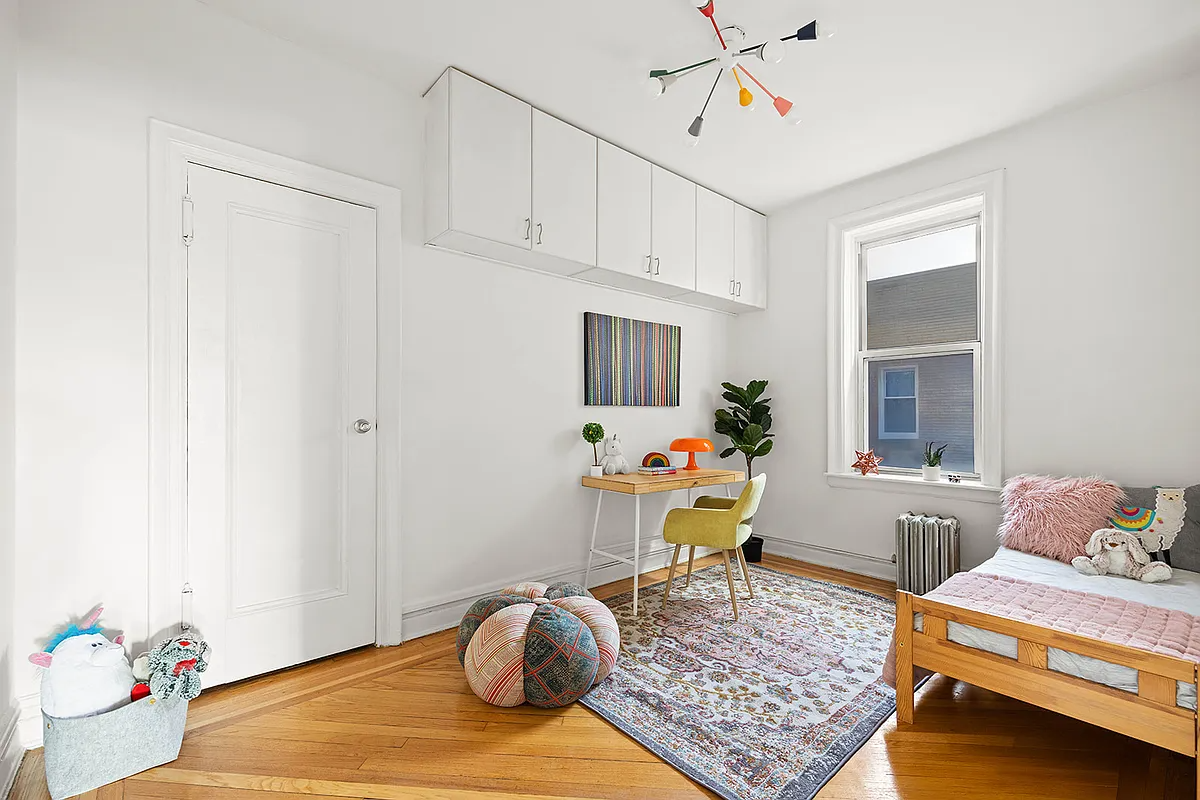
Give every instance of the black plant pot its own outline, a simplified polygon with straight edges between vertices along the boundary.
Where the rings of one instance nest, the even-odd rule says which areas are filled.
[[[744,556],[747,562],[758,563],[762,561],[762,552],[764,540],[760,537],[752,536],[746,540],[742,546]]]

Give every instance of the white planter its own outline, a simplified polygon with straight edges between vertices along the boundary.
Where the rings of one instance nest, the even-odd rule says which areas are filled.
[[[924,481],[936,482],[940,481],[941,470],[940,466],[932,466],[922,465],[922,476]]]
[[[594,465],[590,467],[590,476],[596,478],[603,477],[603,467]]]

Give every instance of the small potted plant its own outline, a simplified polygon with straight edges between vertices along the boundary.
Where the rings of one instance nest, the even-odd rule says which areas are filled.
[[[938,447],[935,441],[926,442],[923,456],[922,475],[925,481],[935,482],[940,481],[940,472],[944,451],[949,447],[948,443]]]
[[[582,438],[593,446],[594,459],[593,464],[590,468],[590,477],[603,477],[603,468],[600,463],[597,446],[604,439],[605,433],[603,427],[599,423],[593,422],[589,422],[583,426],[582,433]]]

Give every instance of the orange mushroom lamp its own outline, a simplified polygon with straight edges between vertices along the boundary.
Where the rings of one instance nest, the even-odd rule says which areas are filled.
[[[687,452],[689,455],[687,465],[682,468],[686,470],[696,470],[701,468],[696,464],[695,456],[695,452],[713,452],[714,448],[713,444],[710,440],[702,438],[678,438],[672,442],[669,449],[673,452]]]

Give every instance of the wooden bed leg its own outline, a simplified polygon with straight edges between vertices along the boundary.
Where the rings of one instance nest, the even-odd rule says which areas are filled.
[[[914,716],[914,671],[912,651],[913,623],[912,594],[898,590],[896,603],[895,654],[897,722],[903,724],[912,724]]]
[[[1197,708],[1197,717],[1196,721],[1197,727],[1196,748],[1197,752],[1196,757],[1196,767],[1197,789],[1196,787],[1197,800],[1200,800],[1200,707]],[[1200,669],[1197,670],[1197,685],[1198,697],[1200,697]]]

